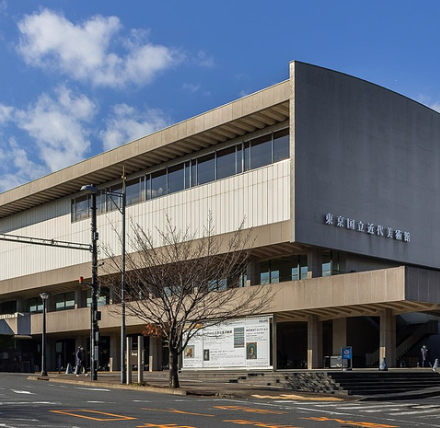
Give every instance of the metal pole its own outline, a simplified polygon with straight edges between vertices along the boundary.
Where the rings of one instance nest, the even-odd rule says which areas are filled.
[[[99,334],[97,306],[98,282],[98,277],[97,272],[98,268],[97,253],[97,242],[98,238],[97,227],[97,202],[96,204],[97,196],[95,191],[91,196],[92,200],[91,209],[91,222],[92,244],[92,291],[91,314],[91,350],[91,380],[97,380],[98,376],[97,373],[99,353]]]
[[[42,350],[41,371],[41,375],[43,376],[47,376],[46,365],[46,303],[47,297],[45,298],[42,297],[43,303],[43,321],[42,342]]]
[[[122,255],[121,264],[122,262],[121,271],[121,383],[124,384],[126,383],[126,369],[125,365],[126,343],[126,335],[125,312],[125,272],[126,236],[126,191],[125,174],[123,174],[122,181],[122,207],[121,211],[122,217]]]

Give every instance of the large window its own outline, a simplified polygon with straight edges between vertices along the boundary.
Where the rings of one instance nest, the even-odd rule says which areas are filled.
[[[75,308],[75,292],[70,292],[66,293],[62,293],[55,296],[55,307],[56,311],[60,311],[64,310],[73,309]]]
[[[215,180],[215,153],[213,153],[200,158],[199,158],[197,163],[198,171],[198,184],[204,184]]]
[[[43,311],[43,303],[41,298],[40,297],[36,297],[34,298],[28,299],[26,303],[26,308],[27,312],[34,313],[42,313]]]
[[[252,139],[194,158],[182,163],[164,168],[126,182],[126,205],[132,205],[145,200],[149,200],[196,186],[205,184],[216,180],[226,178],[253,169],[261,167],[290,158],[289,147],[290,141],[288,128]],[[122,183],[104,190],[102,194],[97,196],[97,213],[116,210],[120,203],[120,198],[106,194],[105,191],[118,193],[122,193]],[[72,200],[72,222],[90,217],[90,196],[82,196]]]

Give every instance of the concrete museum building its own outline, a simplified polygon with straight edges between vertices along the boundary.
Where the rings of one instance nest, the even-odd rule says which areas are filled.
[[[0,230],[1,234],[77,243],[90,243],[90,197],[80,192],[81,187],[92,183],[103,191],[121,192],[121,172],[125,169],[127,203],[126,207],[127,225],[133,220],[149,230],[164,228],[167,214],[179,229],[202,230],[210,212],[218,234],[236,231],[242,220],[255,234],[246,286],[272,287],[278,291],[269,309],[253,318],[232,320],[234,335],[232,346],[224,328],[225,337],[210,344],[209,338],[197,337],[182,358],[182,369],[233,368],[313,369],[330,366],[343,347],[351,347],[353,367],[377,367],[385,356],[389,367],[398,365],[417,366],[421,343],[427,342],[433,353],[437,352],[437,329],[440,312],[440,228],[437,224],[440,211],[440,114],[417,102],[364,80],[301,62],[290,63],[290,79],[21,186],[0,194]],[[90,350],[90,287],[78,283],[78,277],[91,278],[90,252],[0,239],[0,370],[35,370],[40,365],[43,318],[40,293],[47,292],[47,369],[54,370],[74,363],[75,348],[80,344]],[[112,314],[112,296],[101,289],[100,311],[99,367],[120,369],[121,318]],[[116,230],[121,226],[121,214],[102,195],[97,221],[100,243],[118,249]],[[166,355],[156,337],[144,342],[155,371],[166,367]],[[145,325],[127,316],[127,336],[140,335]],[[232,358],[214,358],[222,353]]]

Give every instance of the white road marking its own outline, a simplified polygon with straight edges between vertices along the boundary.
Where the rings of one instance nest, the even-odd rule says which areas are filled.
[[[33,395],[35,394],[29,391],[16,390],[12,390],[12,392],[19,394],[26,394]]]
[[[93,388],[79,387],[75,387],[75,389],[87,390],[92,391],[110,391],[110,389],[100,388]]]

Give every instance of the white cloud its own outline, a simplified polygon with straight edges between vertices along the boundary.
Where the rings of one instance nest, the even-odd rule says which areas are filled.
[[[0,168],[0,192],[16,187],[22,184],[33,180],[49,172],[48,169],[29,160],[26,152],[17,142],[14,138],[10,138],[7,142],[0,147],[0,154],[2,161]]]
[[[31,106],[26,110],[16,111],[16,125],[25,130],[36,140],[41,158],[52,172],[82,160],[90,148],[90,142],[87,138],[88,130],[82,125],[91,119],[94,113],[94,103],[84,95],[74,96],[65,86],[57,89],[55,99],[45,94],[41,95],[35,105]]]
[[[33,170],[48,172],[58,170],[77,162],[82,161],[90,149],[90,142],[87,138],[89,131],[85,125],[91,120],[96,109],[94,103],[84,95],[73,95],[71,91],[64,87],[60,87],[56,89],[54,98],[47,94],[42,94],[35,104],[29,106],[25,109],[15,109],[11,107],[0,105],[0,123],[10,122],[20,129],[26,131],[36,143],[36,147],[28,147],[18,151],[19,147],[14,143],[10,143],[7,149],[8,153],[15,152],[14,163],[15,167],[24,169],[27,161],[26,152],[35,154],[42,166]]]
[[[148,109],[144,112],[140,112],[136,109],[126,104],[120,104],[113,107],[112,113],[106,122],[106,129],[101,133],[104,149],[109,150],[127,142],[132,141],[164,128],[170,124],[163,112],[157,109]]]
[[[117,17],[105,17],[97,15],[82,23],[77,25],[52,11],[46,9],[41,12],[26,16],[19,22],[18,27],[21,33],[21,40],[18,48],[27,63],[33,66],[52,71],[57,70],[75,79],[83,81],[89,81],[98,86],[119,87],[131,82],[141,85],[149,82],[159,72],[165,70],[182,60],[183,56],[176,51],[167,47],[146,42],[147,31],[132,31],[131,38],[122,41],[123,55],[111,50],[117,35],[122,30],[122,25]]]

